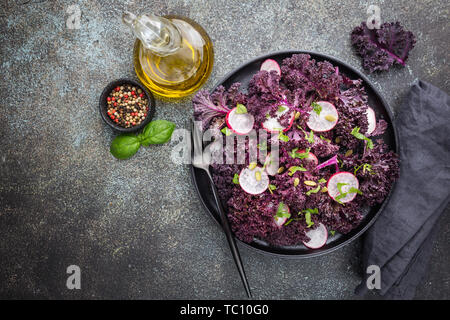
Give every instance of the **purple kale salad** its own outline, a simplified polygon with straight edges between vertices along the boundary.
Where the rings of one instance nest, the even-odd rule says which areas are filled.
[[[252,132],[265,132],[268,137],[267,143],[259,141],[257,148],[258,156],[256,161],[246,154],[244,161],[213,163],[212,174],[234,233],[241,240],[250,244],[256,237],[275,246],[295,245],[301,243],[312,249],[319,248],[325,244],[329,234],[348,233],[362,221],[362,208],[383,202],[399,174],[399,159],[378,137],[383,134],[387,126],[385,121],[377,118],[375,112],[368,104],[368,98],[361,79],[351,80],[330,63],[316,61],[306,54],[295,54],[281,62],[281,66],[274,60],[268,59],[261,66],[261,70],[254,75],[247,88],[241,88],[239,83],[233,84],[228,90],[221,86],[211,94],[204,90],[199,91],[193,99],[194,115],[195,119],[202,122],[203,129],[212,128],[219,131],[224,140],[230,137],[247,137]],[[250,143],[248,138],[241,147],[249,152]]]

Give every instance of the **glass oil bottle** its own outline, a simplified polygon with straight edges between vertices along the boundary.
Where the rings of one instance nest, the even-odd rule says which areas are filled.
[[[150,14],[146,14],[136,17],[133,13],[125,12],[122,18],[124,23],[129,26],[136,38],[133,55],[133,59],[136,73],[141,82],[155,94],[166,98],[180,98],[191,94],[197,90],[206,82],[213,68],[214,56],[212,42],[204,29],[191,19],[184,17],[171,15],[160,17]]]

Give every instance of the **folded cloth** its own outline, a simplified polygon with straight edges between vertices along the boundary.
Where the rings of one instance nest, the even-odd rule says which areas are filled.
[[[378,292],[387,299],[410,299],[414,297],[416,288],[425,273],[431,253],[433,234],[437,221],[448,205],[450,198],[450,101],[447,94],[434,86],[424,81],[419,80],[414,83],[403,104],[399,114],[394,121],[397,128],[400,148],[400,175],[387,205],[374,224],[365,234],[363,246],[362,263],[364,271],[371,265],[380,266],[381,286]],[[369,273],[355,290],[357,295],[363,295],[369,291],[366,283]]]

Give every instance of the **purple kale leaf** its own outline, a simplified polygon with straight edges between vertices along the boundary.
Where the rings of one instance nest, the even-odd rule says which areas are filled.
[[[368,98],[361,80],[357,80],[351,81],[347,79],[346,81],[348,88],[340,93],[337,102],[335,106],[339,113],[339,121],[334,129],[335,135],[341,142],[338,143],[348,149],[354,149],[359,145],[361,141],[357,139],[352,135],[350,134],[353,128],[358,127],[360,128],[361,132],[367,131],[368,123],[366,113],[368,105],[367,104]]]
[[[342,78],[336,68],[330,63],[326,61],[321,62],[317,62],[308,55],[306,54],[293,54],[290,58],[286,58],[283,62],[281,66],[283,81],[290,90],[294,92],[299,90],[303,93],[295,98],[305,101],[308,100],[307,106],[314,100],[322,100],[333,101],[339,92],[339,88]]]
[[[227,90],[222,86],[220,86],[211,94],[205,89],[198,91],[192,99],[194,112],[194,118],[198,121],[202,121],[202,126],[205,130],[209,125],[211,120],[216,117],[223,117],[238,103],[246,104],[246,95],[240,92],[240,83],[235,83]]]
[[[387,23],[382,24],[380,29],[369,29],[364,21],[361,25],[354,28],[351,34],[351,42],[357,52],[363,59],[362,63],[363,67],[371,73],[375,71],[387,70],[394,64],[405,66],[406,61],[410,50],[414,47],[415,41],[414,35],[409,31],[405,31],[399,22]]]

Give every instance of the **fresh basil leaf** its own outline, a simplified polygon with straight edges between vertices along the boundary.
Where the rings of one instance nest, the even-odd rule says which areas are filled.
[[[155,120],[146,125],[142,133],[143,138],[142,145],[147,146],[151,144],[161,144],[165,143],[169,141],[175,128],[175,124],[169,121],[165,120]]]
[[[236,107],[236,113],[239,114],[246,114],[247,112],[247,108],[242,104],[237,104]]]
[[[115,157],[119,159],[127,159],[134,155],[139,149],[141,145],[139,139],[136,135],[132,134],[121,134],[114,139],[111,144],[110,149],[111,154]]]

